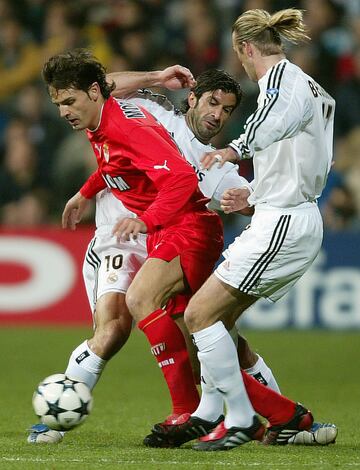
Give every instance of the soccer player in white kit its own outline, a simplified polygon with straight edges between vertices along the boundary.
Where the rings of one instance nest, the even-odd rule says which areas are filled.
[[[237,237],[224,253],[225,259],[190,301],[185,313],[185,321],[198,351],[203,381],[201,402],[198,408],[186,422],[180,418],[178,426],[174,423],[174,434],[190,433],[199,419],[215,421],[222,406],[221,396],[226,404],[227,413],[224,421],[194,445],[195,450],[227,450],[258,438],[261,426],[247,395],[239,369],[239,363],[234,344],[222,320],[233,324],[241,314],[260,297],[275,301],[282,297],[312,264],[321,247],[323,231],[322,219],[316,202],[324,187],[333,157],[333,126],[335,103],[331,96],[309,76],[285,58],[282,43],[283,39],[296,43],[307,39],[300,10],[288,9],[271,14],[263,10],[249,10],[238,17],[233,26],[232,40],[234,49],[248,76],[259,84],[258,108],[247,120],[244,133],[226,148],[206,155],[203,160],[204,167],[208,168],[217,161],[221,164],[227,161],[240,162],[245,158],[253,158],[254,171],[253,190],[247,201],[256,208],[250,227]],[[289,429],[299,429],[307,411],[300,407],[298,415],[289,425]],[[277,442],[281,430],[274,427],[267,431],[265,442],[269,444]],[[228,195],[223,201],[223,208],[228,212],[237,208],[236,196]]]
[[[75,376],[87,383],[90,388],[94,387],[107,361],[122,347],[130,333],[132,320],[125,306],[125,294],[133,278],[147,257],[146,244],[146,236],[140,233],[136,241],[118,241],[112,233],[115,223],[120,219],[134,216],[121,202],[105,190],[97,196],[96,224],[97,228],[96,235],[89,245],[84,266],[84,276],[87,291],[94,315],[95,333],[91,339],[82,343],[73,351],[66,371],[68,375]],[[198,122],[193,123],[201,142],[189,128],[183,115],[175,110],[171,104],[162,97],[144,93],[132,102],[149,108],[175,138],[196,171],[201,187],[205,194],[219,201],[225,187],[249,186],[247,181],[238,175],[236,166],[230,163],[222,168],[209,171],[200,171],[200,158],[203,153],[213,149],[208,143],[211,137],[219,132],[241,99],[241,91],[237,82],[223,71],[212,71],[203,81],[206,96],[200,96],[200,108],[205,116],[204,122],[200,122],[204,117],[196,111]],[[119,90],[124,92],[136,89],[140,85],[154,86],[160,84],[174,88],[193,85],[189,79],[193,77],[188,70],[178,65],[160,72],[140,73],[132,72],[121,74],[120,82],[126,84]],[[178,396],[187,384],[183,375],[183,385],[179,382],[175,389]],[[189,101],[192,108],[197,104],[198,98],[192,92]],[[39,436],[33,433],[30,437],[30,442],[40,442]],[[193,383],[195,397],[194,410],[198,403],[198,393]],[[170,369],[172,365],[179,367],[177,362],[161,370]],[[184,405],[190,406],[189,399]],[[128,89],[126,83],[132,83]],[[193,382],[192,374],[190,370],[191,381]],[[43,434],[44,440],[48,437]]]

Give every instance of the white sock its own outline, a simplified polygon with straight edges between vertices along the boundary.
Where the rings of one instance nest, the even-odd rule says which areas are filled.
[[[201,367],[201,399],[198,407],[192,415],[209,421],[216,421],[220,415],[224,413],[224,405],[223,398],[219,391],[217,390],[212,381],[204,364],[202,362]]]
[[[254,366],[250,368],[244,369],[248,374],[252,376],[261,383],[262,383],[278,393],[281,393],[279,387],[273,374],[271,369],[267,365],[262,357],[258,354],[258,359]]]
[[[199,351],[198,356],[201,364],[204,364],[212,381],[223,397],[226,405],[227,412],[225,420],[225,427],[229,428],[234,426],[239,427],[248,427],[252,425],[253,417],[255,414],[247,394],[240,371],[240,367],[236,348],[232,339],[221,321],[218,321],[213,325],[195,333],[192,335],[195,343]]]
[[[103,360],[92,351],[91,350],[88,345],[87,340],[86,340],[76,348],[71,354],[65,374],[69,376],[77,379],[87,384],[91,390],[94,388],[105,366],[107,361]]]

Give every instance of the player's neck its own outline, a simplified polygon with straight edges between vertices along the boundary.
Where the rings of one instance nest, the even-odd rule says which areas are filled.
[[[267,71],[279,62],[284,59],[285,59],[285,55],[282,53],[278,53],[280,54],[276,54],[268,56],[260,56],[255,65],[255,70],[257,78],[259,81],[267,72]]]
[[[95,115],[91,126],[89,126],[88,130],[91,132],[96,132],[98,129],[101,123],[101,121],[103,110],[105,103],[105,101],[103,101],[101,105],[98,109],[96,115]]]

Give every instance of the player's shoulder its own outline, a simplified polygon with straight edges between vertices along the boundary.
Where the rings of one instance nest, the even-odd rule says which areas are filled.
[[[312,77],[306,73],[301,69],[299,67],[295,66],[298,70],[299,80],[299,87],[301,87],[304,95],[308,95],[312,99],[316,99],[320,97],[327,101],[331,102],[335,102],[333,97]]]
[[[147,89],[138,90],[133,96],[132,94],[130,101],[145,109],[150,113],[171,132],[179,127],[181,128],[185,121],[185,119],[183,115],[165,95],[157,94]]]
[[[175,112],[175,108],[173,104],[164,94],[156,93],[148,89],[144,88],[144,89],[137,90],[136,95],[135,93],[134,98],[142,99],[150,102],[156,104],[156,105],[161,107],[167,111],[171,111]]]
[[[313,78],[304,71],[297,65],[293,63],[289,62],[288,61],[287,76],[287,81],[288,83],[292,83],[292,86],[304,87],[308,90],[310,91],[309,88],[309,82],[317,83],[316,82],[314,78]]]
[[[301,103],[308,99],[312,99],[312,84],[316,83],[314,79],[303,71],[300,67],[293,63],[286,60],[286,66],[284,70],[284,74],[281,83],[282,94],[289,100]]]
[[[138,104],[154,111],[172,114],[177,116],[181,116],[182,114],[174,105],[168,97],[162,94],[156,93],[148,89],[140,89],[130,96],[130,101]]]
[[[292,89],[297,86],[302,86],[302,82],[306,79],[306,75],[300,67],[293,63],[286,60],[284,65],[283,74],[281,81],[281,85],[289,87]]]
[[[140,105],[127,99],[121,99],[117,98],[114,99],[112,108],[109,114],[110,118],[110,124],[114,127],[118,129],[118,131],[128,135],[131,130],[145,126],[158,127],[159,123],[152,113]]]

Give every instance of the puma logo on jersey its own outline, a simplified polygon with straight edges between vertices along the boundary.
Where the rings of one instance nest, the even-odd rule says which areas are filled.
[[[100,144],[95,143],[94,147],[98,153],[100,158],[102,157],[107,161],[105,162],[109,162],[110,156],[108,143]]]
[[[158,170],[163,169],[168,170],[166,171],[170,171],[170,169],[167,165],[167,161],[166,159],[163,165],[154,165],[154,169]]]
[[[103,145],[99,144],[95,143],[94,145],[96,150],[97,150],[97,151],[99,155],[100,156],[101,156],[102,146]]]

